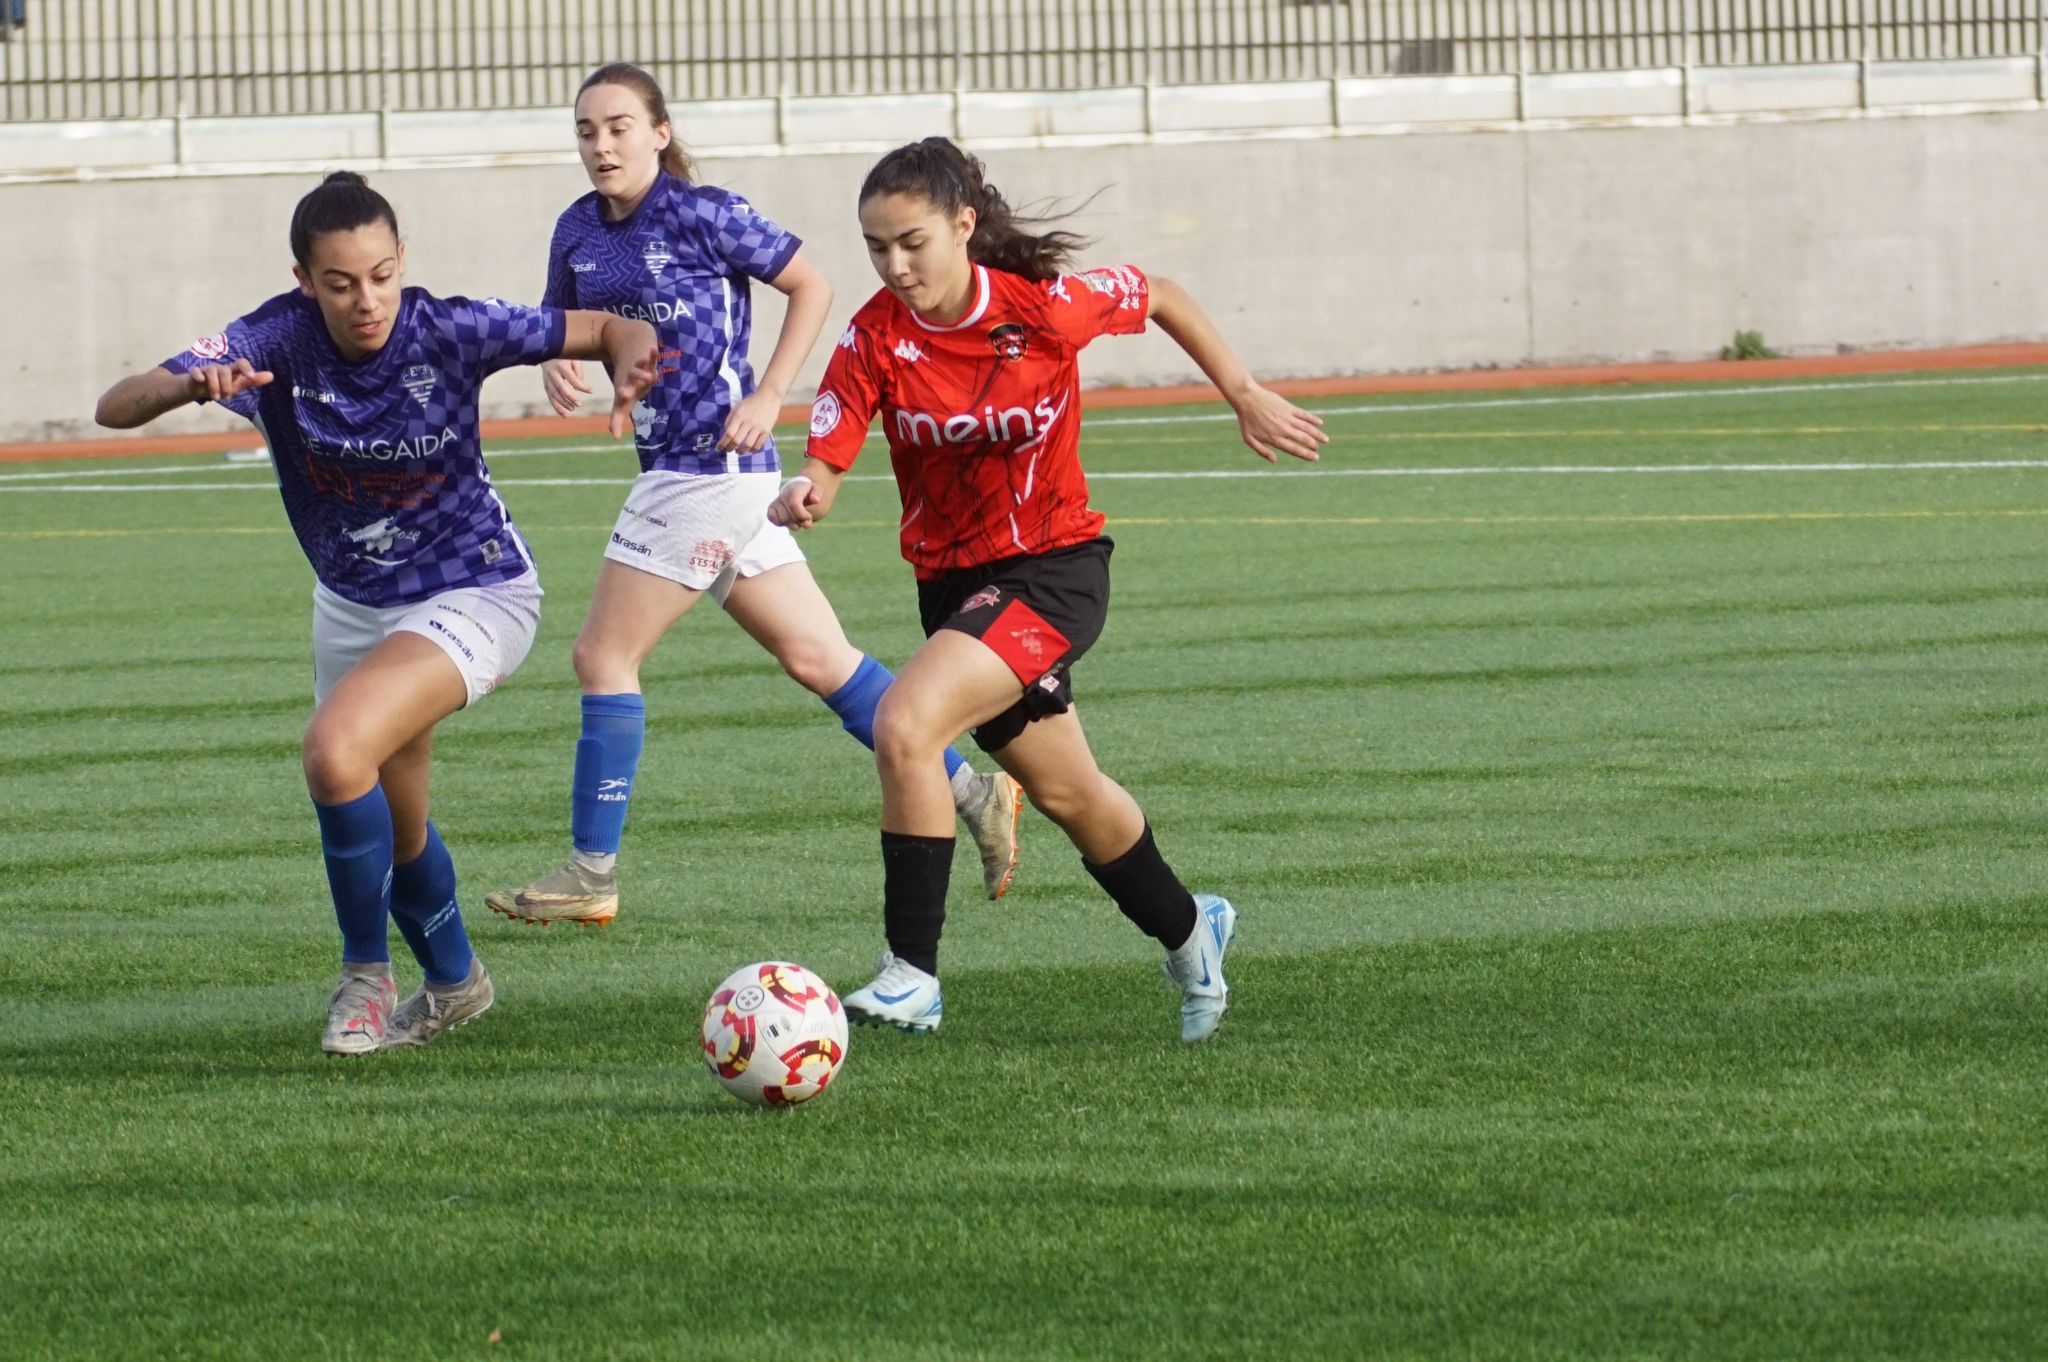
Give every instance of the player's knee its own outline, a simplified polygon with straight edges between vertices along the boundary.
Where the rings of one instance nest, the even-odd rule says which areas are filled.
[[[860,654],[843,643],[811,638],[800,638],[780,642],[774,651],[778,662],[792,679],[807,690],[822,697],[831,695],[845,683],[860,663]]]
[[[586,632],[579,635],[572,646],[572,664],[582,690],[587,694],[613,694],[638,689],[638,669],[633,660],[622,656],[613,648]]]
[[[1025,792],[1032,806],[1063,829],[1086,826],[1101,809],[1107,790],[1107,782],[1100,772],[1092,769],[1084,772],[1065,772],[1024,782]]]
[[[315,801],[328,804],[345,802],[367,793],[377,780],[377,765],[338,724],[325,722],[317,715],[302,740],[302,763],[309,793]]]
[[[938,758],[950,738],[939,731],[927,706],[923,705],[917,696],[898,684],[884,694],[876,710],[874,724],[875,751],[878,764],[883,771],[915,768]]]

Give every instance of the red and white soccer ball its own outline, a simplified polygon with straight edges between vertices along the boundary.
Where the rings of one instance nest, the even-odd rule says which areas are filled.
[[[767,961],[748,965],[732,973],[717,987],[706,1006],[701,1027],[701,1047],[707,1065],[726,1090],[747,1103],[764,1106],[790,1106],[821,1094],[840,1069],[847,1051],[848,1025],[839,998],[825,982],[806,968],[789,962]]]

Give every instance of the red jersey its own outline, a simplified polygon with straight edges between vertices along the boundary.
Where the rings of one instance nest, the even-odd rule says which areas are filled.
[[[807,454],[843,471],[852,467],[875,414],[881,413],[903,507],[900,550],[921,578],[1084,542],[1099,535],[1105,517],[1091,510],[1078,454],[1078,351],[1097,335],[1141,333],[1148,312],[1149,284],[1142,272],[1124,265],[1037,281],[976,265],[973,303],[964,319],[946,328],[926,323],[885,289],[858,310],[827,365],[813,409]]]

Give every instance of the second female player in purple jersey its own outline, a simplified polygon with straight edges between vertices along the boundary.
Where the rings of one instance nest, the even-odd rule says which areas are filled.
[[[457,904],[454,863],[428,816],[429,764],[434,725],[492,690],[518,667],[533,641],[541,593],[530,556],[484,468],[478,430],[478,388],[492,371],[567,356],[605,359],[619,379],[612,431],[624,435],[632,402],[654,383],[659,358],[653,329],[615,316],[433,295],[402,285],[405,254],[392,208],[360,175],[336,171],[297,205],[290,232],[298,290],[277,296],[155,368],[119,381],[98,402],[97,420],[113,428],[136,427],[186,403],[216,401],[254,423],[266,438],[292,529],[316,573],[313,607],[316,706],[302,749],[343,946],[341,979],[331,998],[322,1048],[335,1055],[422,1044],[483,1012],[494,1000],[491,978],[471,949]],[[399,1004],[392,976],[386,924],[393,919],[426,975],[421,988]]]
[[[661,379],[632,411],[641,469],[610,538],[589,612],[572,654],[583,701],[572,779],[572,853],[566,864],[527,885],[486,896],[492,910],[529,922],[609,923],[619,910],[616,860],[643,743],[645,717],[639,667],[669,629],[707,593],[798,682],[824,700],[849,733],[871,749],[875,707],[893,679],[886,667],[850,644],[789,531],[764,517],[779,488],[779,458],[771,432],[782,400],[821,330],[831,299],[830,285],[801,252],[801,243],[736,194],[694,181],[656,81],[641,68],[623,63],[600,68],[583,83],[574,108],[578,145],[593,188],[559,216],[549,253],[546,302],[648,321],[660,332],[664,365]],[[1005,893],[1015,865],[1019,786],[1004,772],[977,775],[950,746],[944,755],[956,809],[978,846],[989,898]],[[750,281],[758,279],[788,296],[788,307],[773,353],[758,384],[749,366]],[[543,366],[547,396],[559,414],[569,415],[588,392],[579,364],[567,359]]]

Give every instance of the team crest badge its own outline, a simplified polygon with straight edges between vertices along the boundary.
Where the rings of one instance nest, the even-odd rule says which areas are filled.
[[[414,364],[405,369],[400,380],[401,384],[421,407],[427,406],[436,385],[436,377],[431,367],[424,364]]]
[[[991,329],[987,336],[996,354],[1006,361],[1017,361],[1023,358],[1028,347],[1028,334],[1022,325],[1015,323],[1003,323]]]
[[[643,249],[643,260],[650,274],[657,278],[671,261],[673,256],[667,244],[657,238],[650,238],[645,243]]]

